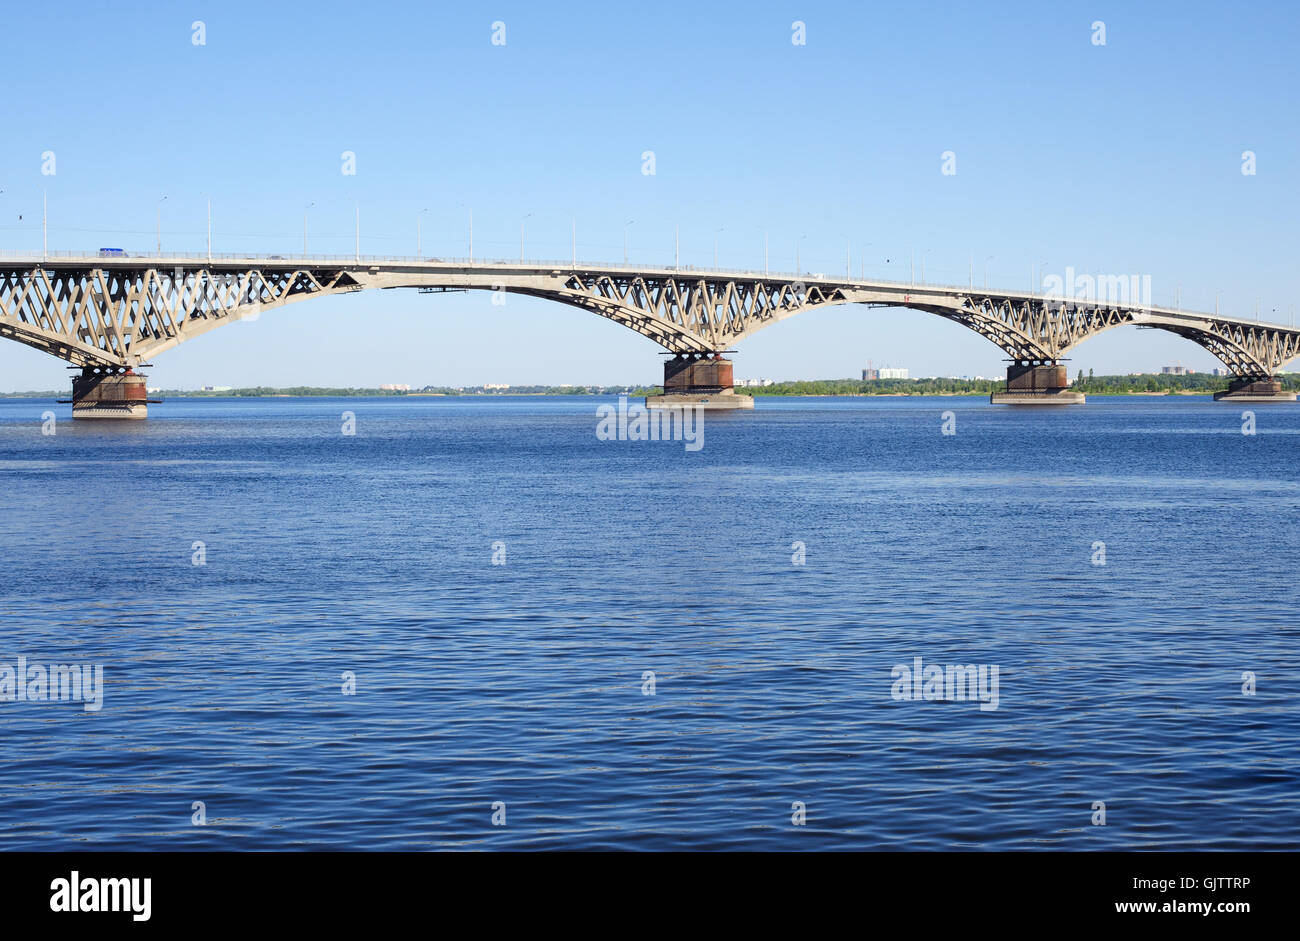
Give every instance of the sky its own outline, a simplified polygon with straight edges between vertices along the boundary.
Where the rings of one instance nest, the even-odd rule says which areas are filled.
[[[685,264],[730,266],[761,269],[766,237],[770,268],[842,274],[847,250],[854,275],[907,280],[911,263],[930,280],[1026,289],[1049,272],[1149,276],[1153,303],[1227,312],[1289,324],[1300,292],[1299,6],[1293,3],[959,3],[767,2],[715,3],[279,3],[197,0],[183,3],[16,5],[6,11],[6,54],[0,66],[10,110],[0,148],[0,250],[40,250],[42,194],[47,197],[49,250],[154,250],[160,213],[163,250],[204,251],[210,198],[213,252],[300,253],[306,232],[311,252],[350,253],[359,212],[362,254],[414,255],[418,224],[425,256],[465,256],[472,212],[475,257],[519,258],[521,226],[528,258],[568,258],[573,226],[580,260],[622,261],[625,233],[632,262],[671,264],[677,231]],[[213,331],[156,358],[150,386],[637,383],[661,381],[659,346],[594,314],[536,298],[385,291],[307,300]],[[734,356],[737,377],[787,379],[857,376],[867,364],[908,367],[913,375],[1003,375],[1003,352],[968,329],[918,311],[840,306],[792,317],[740,343]],[[1105,374],[1220,365],[1196,344],[1160,331],[1117,328],[1073,349],[1068,368]],[[66,363],[11,341],[0,342],[0,390],[63,389]]]

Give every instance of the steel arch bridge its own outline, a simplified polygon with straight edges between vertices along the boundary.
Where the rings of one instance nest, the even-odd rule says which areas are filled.
[[[371,289],[415,288],[427,291],[490,290],[542,297],[588,310],[642,334],[675,354],[718,354],[760,330],[793,315],[838,304],[908,308],[928,312],[966,326],[993,342],[1016,364],[1056,364],[1075,346],[1100,332],[1122,325],[1161,329],[1183,336],[1210,351],[1240,380],[1266,379],[1300,353],[1300,330],[1246,319],[1134,304],[965,287],[735,271],[590,264],[350,257],[198,255],[116,256],[55,254],[0,258],[0,334],[90,370],[124,371],[217,327],[299,300]]]

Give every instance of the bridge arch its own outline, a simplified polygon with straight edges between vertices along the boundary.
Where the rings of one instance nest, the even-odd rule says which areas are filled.
[[[1267,377],[1300,353],[1300,331],[1275,325],[1168,309],[952,287],[690,269],[533,263],[247,258],[200,259],[184,256],[151,259],[82,257],[0,263],[0,334],[81,366],[128,367],[139,364],[187,340],[249,315],[313,297],[378,288],[415,288],[428,291],[497,290],[548,299],[592,312],[653,340],[668,351],[681,354],[718,353],[777,322],[818,308],[845,304],[912,309],[949,319],[991,340],[1015,363],[1055,363],[1082,341],[1117,326],[1130,325],[1166,330],[1196,342],[1221,360],[1237,377]]]

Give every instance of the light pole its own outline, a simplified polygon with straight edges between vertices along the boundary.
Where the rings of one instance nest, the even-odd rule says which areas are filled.
[[[1038,279],[1035,288],[1036,292],[1042,292],[1042,283],[1045,276],[1045,272],[1049,262],[1044,261],[1039,263],[1038,274]]]
[[[630,220],[625,223],[624,230],[624,265],[627,266],[628,262],[628,230],[631,225],[634,224],[635,220]]]
[[[314,206],[314,201],[305,207],[303,213],[303,257],[306,258],[308,251],[307,244],[307,224],[308,210]]]
[[[801,272],[801,266],[800,253],[801,241],[807,236],[805,234],[796,239],[796,268],[795,273],[797,277]]]
[[[525,223],[527,218],[531,217],[532,213],[530,212],[521,219],[521,238],[520,243],[521,247],[520,254],[520,259],[521,265],[524,261],[524,243]]]
[[[207,259],[210,264],[212,259],[211,244],[211,219],[212,215],[211,210],[211,195],[206,193],[200,193],[207,198]]]
[[[422,215],[430,210],[428,208],[424,208],[417,213],[417,260],[422,260]]]
[[[161,256],[161,238],[160,234],[161,228],[161,203],[167,199],[166,194],[157,202],[156,237],[156,253]]]
[[[725,227],[715,230],[714,237],[713,266],[715,270],[718,268],[718,234],[724,231]]]
[[[460,208],[464,208],[468,210],[469,226],[469,253],[468,260],[470,264],[473,264],[473,218],[472,209],[466,203],[459,204]]]

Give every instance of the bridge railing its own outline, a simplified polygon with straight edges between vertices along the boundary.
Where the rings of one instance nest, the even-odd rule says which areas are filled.
[[[732,277],[835,284],[872,284],[894,288],[923,287],[952,291],[968,291],[968,286],[913,280],[904,282],[884,279],[848,279],[821,273],[664,264],[658,265],[586,260],[575,263],[574,259],[528,259],[469,257],[292,253],[278,254],[215,252],[149,252],[129,251],[104,255],[97,252],[53,251],[44,253],[18,250],[0,249],[0,260],[35,262],[55,260],[96,262],[175,261],[224,262],[295,262],[309,264],[451,265],[461,267],[508,268],[515,267],[625,272],[631,274],[653,272],[694,273],[717,277]]]

